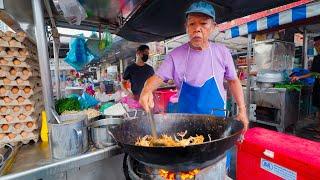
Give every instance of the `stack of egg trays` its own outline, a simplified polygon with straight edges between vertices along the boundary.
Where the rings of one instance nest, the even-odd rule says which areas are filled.
[[[7,144],[15,145],[20,142],[25,144],[30,142],[32,140],[37,142],[39,138],[39,121],[41,112],[43,109],[43,104],[39,66],[37,58],[36,47],[26,36],[26,34],[22,32],[21,33],[5,32],[0,31],[0,148]]]

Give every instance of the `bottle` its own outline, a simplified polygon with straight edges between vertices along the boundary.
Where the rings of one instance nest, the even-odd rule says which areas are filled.
[[[40,134],[41,140],[44,142],[48,142],[48,130],[47,121],[46,112],[44,111],[43,110],[41,114],[42,120],[42,124]]]

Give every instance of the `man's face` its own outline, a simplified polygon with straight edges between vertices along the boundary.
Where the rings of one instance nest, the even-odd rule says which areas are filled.
[[[191,45],[195,47],[203,47],[204,44],[208,42],[210,36],[214,30],[215,26],[215,23],[212,18],[206,15],[199,13],[192,13],[188,15],[186,23],[186,29],[187,33],[189,36]]]
[[[320,54],[320,40],[319,40],[315,42],[314,45],[315,49],[316,49],[318,54]]]
[[[149,57],[149,49],[145,49],[144,51],[138,51],[137,53],[140,58],[144,57],[142,56],[144,55],[148,55]]]

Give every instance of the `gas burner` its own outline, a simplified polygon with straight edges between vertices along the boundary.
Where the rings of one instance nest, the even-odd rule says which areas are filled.
[[[124,172],[125,175],[127,180],[165,180],[169,179],[176,180],[189,180],[193,179],[198,180],[203,180],[207,179],[214,180],[222,180],[227,179],[226,172],[226,159],[227,158],[223,157],[217,161],[217,163],[209,167],[200,170],[196,170],[185,172],[172,173],[165,170],[157,169],[149,167],[139,162],[127,155],[125,155],[124,160],[123,166]]]

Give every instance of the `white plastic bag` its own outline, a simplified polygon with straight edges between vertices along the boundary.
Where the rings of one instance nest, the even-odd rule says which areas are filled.
[[[118,104],[115,104],[108,108],[104,110],[103,114],[109,116],[121,116],[127,113],[126,109],[124,107],[121,103],[116,103]]]
[[[67,21],[71,24],[80,25],[83,20],[87,17],[86,11],[85,10],[77,0],[58,0],[58,5],[59,3],[60,8],[63,12],[63,15]]]

